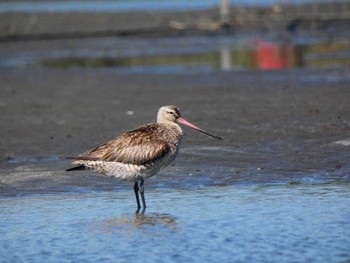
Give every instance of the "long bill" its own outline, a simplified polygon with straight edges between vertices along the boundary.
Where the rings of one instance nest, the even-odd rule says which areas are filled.
[[[187,126],[198,131],[207,135],[216,139],[222,140],[222,138],[214,135],[210,134],[204,130],[198,127],[182,118],[178,118],[177,121],[179,123]]]

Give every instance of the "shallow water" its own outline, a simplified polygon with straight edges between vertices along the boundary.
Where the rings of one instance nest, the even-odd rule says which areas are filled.
[[[39,68],[44,69],[70,69],[74,68],[91,69],[112,69],[120,73],[154,73],[158,74],[171,73],[195,73],[221,71],[258,69],[263,70],[270,70],[294,68],[350,68],[350,51],[349,38],[345,37],[330,40],[326,37],[298,37],[292,38],[287,41],[282,41],[272,36],[260,36],[256,34],[249,36],[222,36],[218,37],[202,36],[180,37],[166,37],[157,39],[147,38],[137,39],[130,37],[119,38],[114,37],[83,39],[45,41],[41,42],[36,41],[9,43],[2,43],[0,47],[0,68],[17,69]]]
[[[39,65],[54,68],[116,68],[127,72],[136,73],[145,72],[168,73],[175,73],[193,71],[210,71],[219,69],[224,70],[241,69],[260,69],[265,70],[289,68],[306,68],[349,67],[349,56],[350,58],[349,40],[336,41],[329,43],[285,44],[256,38],[254,40],[249,39],[234,48],[232,43],[211,47],[220,49],[214,51],[198,52],[198,49],[192,53],[177,54],[173,49],[170,54],[153,56],[125,57],[115,57],[111,56],[93,57],[89,53],[89,57],[79,56],[67,57],[43,60]]]
[[[326,184],[239,184],[221,187],[171,189],[147,187],[146,197],[149,207],[144,214],[134,214],[134,198],[131,190],[89,192],[82,194],[35,195],[1,198],[0,207],[1,214],[0,227],[1,236],[0,245],[1,262],[58,262],[70,262],[74,261],[89,262],[226,262],[245,262],[250,261],[271,262],[346,262],[350,260],[349,248],[350,244],[350,185],[346,183]]]

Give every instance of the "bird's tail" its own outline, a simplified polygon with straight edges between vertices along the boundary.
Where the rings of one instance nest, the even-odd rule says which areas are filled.
[[[73,164],[77,164],[77,166],[75,166],[66,170],[67,171],[76,171],[85,170],[86,167],[82,164],[76,162],[78,161],[74,161]],[[79,160],[79,158],[75,157],[67,157],[67,159]]]
[[[80,165],[73,167],[66,170],[67,171],[72,171],[85,170],[85,166],[83,165]]]

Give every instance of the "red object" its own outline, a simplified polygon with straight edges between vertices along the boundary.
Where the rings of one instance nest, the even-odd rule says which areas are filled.
[[[293,47],[289,46],[281,46],[275,43],[263,41],[264,40],[257,40],[256,42],[257,46],[254,50],[254,58],[255,64],[258,68],[265,69],[280,69],[292,66],[294,62],[293,55],[294,51]]]

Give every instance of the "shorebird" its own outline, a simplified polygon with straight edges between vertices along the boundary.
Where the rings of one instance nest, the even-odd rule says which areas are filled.
[[[158,110],[157,119],[157,123],[152,123],[141,126],[137,129],[126,132],[114,139],[106,142],[99,146],[91,150],[81,153],[78,157],[70,158],[76,160],[72,163],[78,166],[65,170],[68,171],[88,169],[105,175],[134,183],[134,189],[137,205],[137,212],[141,207],[139,197],[139,192],[144,210],[146,206],[144,194],[144,180],[154,175],[171,163],[177,155],[183,132],[178,123],[185,125],[214,138],[222,140],[222,138],[212,135],[182,118],[179,109],[175,106],[163,106]]]

